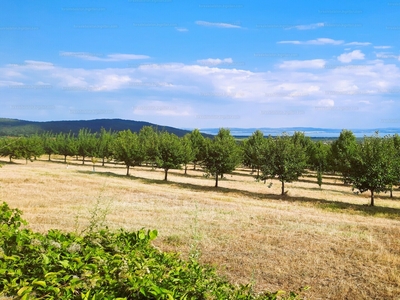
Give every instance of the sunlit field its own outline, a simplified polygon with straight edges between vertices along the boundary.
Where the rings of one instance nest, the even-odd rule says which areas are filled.
[[[163,181],[164,175],[162,170],[144,166],[131,169],[131,176],[125,176],[126,170],[123,165],[108,163],[103,167],[98,163],[94,172],[89,159],[83,166],[80,160],[70,159],[68,166],[56,155],[50,163],[44,157],[27,165],[24,160],[15,160],[12,164],[3,158],[4,167],[0,169],[0,201],[6,201],[11,207],[21,209],[32,230],[43,232],[52,229],[83,232],[90,222],[91,218],[101,225],[114,229],[121,228],[136,230],[142,228],[157,229],[160,235],[153,244],[163,250],[180,252],[183,259],[187,258],[190,251],[197,251],[201,261],[213,265],[233,283],[253,283],[256,291],[297,290],[308,285],[310,289],[304,294],[308,299],[400,299],[400,191],[395,190],[391,199],[388,194],[378,194],[375,200],[376,207],[369,207],[369,193],[357,195],[336,176],[328,175],[324,177],[322,188],[317,185],[315,176],[311,174],[301,177],[300,181],[286,184],[287,195],[280,196],[281,188],[279,181],[256,182],[248,169],[238,169],[221,180],[218,188],[214,188],[214,178],[205,178],[203,170],[194,170],[190,165],[186,176],[183,170],[170,170],[167,182]]]

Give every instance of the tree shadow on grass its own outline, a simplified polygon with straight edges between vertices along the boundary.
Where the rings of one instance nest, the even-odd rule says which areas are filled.
[[[62,164],[67,165],[66,161],[65,163],[64,160],[57,160],[53,159],[49,161],[48,159],[38,159],[37,161],[49,163]],[[77,163],[76,165],[78,165]]]
[[[342,183],[323,182],[323,185],[332,185],[336,186],[349,187],[351,188],[351,185],[345,185],[342,181]],[[301,182],[317,184],[317,181],[315,180],[304,179],[304,177],[300,177],[298,181]]]
[[[4,165],[18,165],[23,163],[20,163],[13,161],[10,162],[9,160],[0,160],[0,163]],[[24,163],[22,164],[25,164],[25,160]]]
[[[381,206],[376,206],[372,207],[366,204],[358,204],[343,202],[307,197],[303,197],[265,193],[254,192],[232,188],[208,186],[204,186],[190,183],[183,183],[172,181],[166,181],[159,179],[150,179],[129,175],[131,176],[122,175],[109,172],[95,172],[78,170],[77,173],[89,174],[106,177],[123,178],[130,180],[136,180],[148,184],[152,184],[173,186],[184,189],[201,192],[215,192],[225,194],[239,195],[255,199],[263,200],[282,201],[304,204],[311,204],[315,207],[329,211],[352,214],[357,213],[363,215],[382,217],[392,219],[400,220],[400,209]],[[379,203],[379,197],[375,198]],[[368,201],[368,199],[362,199]]]
[[[64,162],[64,159],[59,159],[53,158],[49,161],[46,157],[46,159],[38,159],[38,161],[45,162],[49,163],[62,164],[66,165],[67,164],[75,166],[91,166],[94,164],[89,160],[85,160],[85,164],[82,164],[82,159],[80,159],[76,160],[75,158],[67,157],[67,162]],[[106,162],[107,165],[103,166],[101,165],[101,161],[95,164],[96,169],[97,168],[99,167],[104,168],[115,169],[115,167],[119,167],[126,168],[124,164],[116,163],[118,164],[107,162],[109,163]],[[112,164],[114,166],[109,166]]]
[[[326,188],[324,187],[325,183],[323,183],[322,188],[316,187],[305,187],[297,186],[294,188],[299,189],[313,191],[324,192],[322,191],[327,191],[340,194],[347,195],[353,195],[353,193],[351,189],[351,186],[347,187],[350,189],[348,191],[344,191],[332,189]]]

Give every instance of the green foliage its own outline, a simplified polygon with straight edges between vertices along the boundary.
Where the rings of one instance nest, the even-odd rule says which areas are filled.
[[[164,169],[165,175],[164,179],[166,182],[169,169],[180,169],[183,162],[184,149],[182,144],[178,137],[174,134],[172,134],[165,132],[163,132],[158,135],[158,151],[156,159],[156,163],[158,167]]]
[[[97,144],[98,144],[96,135],[90,132],[90,130],[84,128],[80,130],[79,131],[76,142],[77,142],[76,152],[75,154],[82,157],[82,164],[84,164],[85,160],[86,157],[90,157],[97,156],[98,154]]]
[[[103,128],[101,128],[101,129],[97,145],[97,152],[98,156],[102,159],[102,166],[104,166],[105,160],[106,159],[110,159],[113,155],[112,146],[115,135],[111,131],[107,131]]]
[[[345,183],[350,182],[351,162],[357,151],[357,147],[358,147],[356,138],[353,133],[349,130],[342,130],[338,139],[332,143],[331,147],[331,151],[329,157],[330,161],[333,171],[337,171],[341,173],[343,177],[343,180]]]
[[[313,170],[323,172],[331,170],[328,163],[328,159],[330,151],[330,145],[321,141],[316,141],[318,142],[314,142],[309,146],[308,151],[308,157],[309,167]]]
[[[321,189],[323,179],[322,175],[322,171],[318,170],[317,173],[317,183]]]
[[[190,134],[190,138],[193,152],[193,157],[192,161],[194,165],[194,169],[196,169],[196,165],[202,162],[204,158],[205,139],[198,129],[194,129]]]
[[[141,145],[142,145],[144,153],[143,154],[143,161],[145,161],[155,166],[157,158],[159,154],[158,151],[158,135],[156,131],[153,127],[149,126],[144,126],[139,132],[139,140]]]
[[[33,135],[29,137],[10,138],[10,137],[0,139],[0,156],[8,156],[10,160],[14,159],[23,158],[28,162],[28,160],[33,161],[33,159],[44,154],[43,141],[42,137],[37,135]]]
[[[64,156],[64,161],[66,164],[66,157],[69,156],[74,156],[77,152],[77,143],[75,138],[73,134],[71,133],[66,134],[64,133],[60,133],[56,136],[55,140],[56,154],[59,154]]]
[[[191,162],[195,159],[195,151],[198,151],[194,149],[191,139],[190,140],[191,135],[189,134],[186,135],[180,139],[182,146],[182,163],[184,164],[185,168],[185,176],[187,173],[187,164]]]
[[[242,157],[242,161],[244,165],[252,168],[252,169],[257,171],[256,179],[260,178],[259,177],[259,172],[263,163],[264,157],[263,155],[265,143],[265,139],[261,131],[257,130],[247,139],[243,141],[242,147],[243,153]]]
[[[34,136],[26,137],[22,137],[17,140],[16,145],[18,153],[18,156],[24,158],[28,163],[28,160],[33,161],[33,158],[36,157],[40,156],[45,153],[44,152],[43,145],[43,140],[40,136],[36,135],[32,135]]]
[[[7,226],[11,229],[19,230],[17,229],[22,225],[26,225],[27,223],[21,218],[22,212],[18,209],[11,209],[8,205],[7,203],[3,202],[1,206],[0,207],[0,226]]]
[[[181,137],[188,133],[189,131],[166,126],[160,126],[146,122],[129,120],[115,119],[78,120],[62,121],[58,121],[36,122],[4,118],[0,118],[0,136],[29,136],[35,134],[41,134],[45,132],[52,132],[55,134],[63,133],[67,134],[70,132],[76,136],[81,128],[87,128],[93,133],[99,133],[103,127],[107,130],[117,131],[116,132],[130,129],[133,132],[138,132],[145,126],[152,126],[157,127],[161,130],[176,134],[177,136]]]
[[[48,159],[50,162],[51,158],[51,155],[57,153],[56,136],[49,132],[46,132],[41,135],[41,136],[43,144],[43,152],[48,155]]]
[[[10,209],[5,202],[0,208],[0,285],[0,297],[16,297],[20,299],[161,299],[298,299],[298,294],[291,292],[287,294],[282,292],[255,294],[251,293],[251,285],[235,286],[218,276],[214,268],[199,264],[196,260],[182,261],[177,254],[161,252],[150,244],[157,236],[157,230],[142,230],[135,232],[129,232],[121,229],[115,232],[100,230],[83,236],[51,229],[47,234],[35,233],[29,230],[19,228],[25,223],[21,218],[19,209]]]
[[[308,164],[309,168],[317,172],[317,183],[321,189],[322,184],[323,171],[324,172],[331,170],[328,160],[329,154],[331,150],[330,145],[321,141],[317,141],[312,143],[308,148]]]
[[[12,159],[15,159],[20,158],[19,148],[18,145],[19,138],[7,137],[5,137],[0,139],[0,157],[8,157],[11,163]]]
[[[385,192],[389,190],[393,183],[399,181],[399,175],[398,170],[400,161],[395,146],[394,139],[389,137],[381,138],[377,135],[370,137],[365,137],[362,143],[358,147],[358,151],[350,162],[350,166],[349,176],[354,188],[358,189],[361,193],[368,190],[371,192],[371,201],[370,205],[374,207],[374,193]]]
[[[394,186],[398,186],[400,185],[400,136],[397,134],[396,133],[393,137],[393,143],[395,150],[394,159],[399,163],[395,164],[394,169],[395,176],[394,176],[392,185],[391,183],[391,188]]]
[[[145,156],[142,144],[139,142],[139,138],[137,134],[133,133],[129,130],[119,131],[117,135],[113,141],[112,148],[113,156],[115,160],[124,162],[127,168],[127,176],[129,176],[130,167],[132,167],[140,165],[144,159]]]
[[[218,187],[218,175],[226,174],[232,172],[240,162],[241,158],[240,155],[240,151],[233,136],[230,133],[229,129],[221,128],[218,133],[213,140],[206,140],[203,164],[206,170],[211,174],[215,176],[216,180],[215,187]]]
[[[285,134],[274,139],[272,138],[268,138],[264,150],[264,162],[261,168],[263,175],[263,179],[278,177],[282,184],[282,195],[285,195],[284,187],[284,183],[296,181],[301,175],[305,173],[306,163],[306,156],[305,149],[296,140]]]

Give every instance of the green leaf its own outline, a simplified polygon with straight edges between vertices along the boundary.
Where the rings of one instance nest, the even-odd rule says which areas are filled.
[[[63,261],[58,262],[65,268],[69,267],[69,261],[65,260],[61,260]]]
[[[145,233],[142,231],[140,231],[138,235],[138,236],[140,240],[144,240],[146,237]]]
[[[56,276],[60,273],[58,272],[47,272],[49,273],[45,274],[45,278],[52,277],[58,277]]]
[[[45,281],[33,281],[32,284],[35,285],[41,285],[39,286],[46,287],[47,286]]]
[[[152,230],[149,232],[149,236],[150,240],[154,240],[158,235],[158,231],[156,230]]]
[[[32,291],[32,287],[28,286],[23,286],[25,287],[20,288],[17,293],[17,295],[21,297],[23,295],[28,294]]]
[[[47,265],[50,263],[50,259],[44,254],[42,253],[43,262],[46,266]]]

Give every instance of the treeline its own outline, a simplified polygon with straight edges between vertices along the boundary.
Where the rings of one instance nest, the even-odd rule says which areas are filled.
[[[296,181],[309,170],[317,172],[317,183],[321,186],[323,173],[336,173],[341,175],[345,183],[351,185],[360,192],[371,191],[371,205],[374,206],[374,194],[381,192],[392,191],[394,186],[398,186],[400,177],[400,139],[399,135],[380,137],[376,134],[359,142],[351,131],[343,130],[338,139],[331,143],[319,141],[315,142],[301,132],[296,132],[291,136],[286,134],[276,137],[265,137],[261,131],[256,131],[248,138],[238,143],[228,129],[221,128],[213,139],[203,137],[197,129],[182,137],[163,131],[158,131],[149,126],[145,126],[137,133],[129,130],[113,132],[102,129],[99,133],[93,133],[87,129],[81,129],[77,135],[69,133],[33,135],[29,137],[11,138],[0,138],[0,156],[11,159],[22,158],[32,161],[37,157],[47,155],[49,161],[54,154],[65,156],[63,161],[67,163],[67,157],[81,157],[83,165],[88,157],[94,165],[101,159],[103,167],[106,161],[123,162],[126,167],[128,176],[131,168],[145,164],[164,170],[164,179],[166,180],[170,169],[184,169],[186,174],[188,165],[192,163],[194,170],[198,165],[210,176],[215,177],[215,186],[218,187],[218,179],[232,172],[240,165],[251,168],[256,179],[264,182],[268,179],[277,178],[281,183],[281,193],[285,195],[285,183]]]

